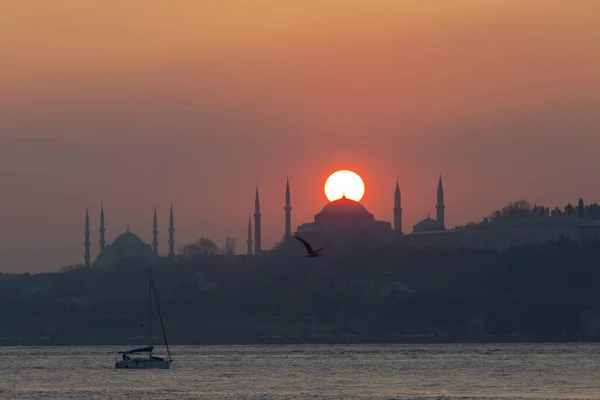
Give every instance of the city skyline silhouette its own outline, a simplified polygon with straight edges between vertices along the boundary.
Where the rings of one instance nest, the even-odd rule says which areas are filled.
[[[226,6],[211,2],[158,3],[134,0],[104,8],[99,0],[82,3],[57,0],[50,6],[10,2],[0,12],[0,32],[5,39],[0,77],[0,178],[2,193],[0,248],[2,272],[39,272],[81,262],[85,209],[88,204],[94,234],[101,202],[110,218],[106,233],[108,242],[125,231],[127,225],[147,243],[152,243],[152,210],[157,207],[161,253],[167,249],[168,207],[174,202],[178,247],[205,235],[223,247],[226,235],[237,239],[238,252],[243,252],[249,213],[253,213],[254,188],[260,185],[263,248],[270,248],[283,234],[286,174],[292,187],[292,228],[310,220],[328,202],[322,190],[326,177],[338,168],[355,170],[368,187],[362,203],[378,220],[393,221],[393,196],[396,177],[401,184],[405,226],[409,227],[435,210],[435,184],[439,173],[443,173],[448,227],[479,220],[512,201],[523,199],[549,206],[574,205],[581,196],[588,202],[600,201],[600,186],[595,184],[599,162],[600,56],[600,6],[596,2],[530,1],[479,2],[469,1],[346,2],[333,0],[278,4],[236,2]],[[99,245],[92,234],[92,250]]]

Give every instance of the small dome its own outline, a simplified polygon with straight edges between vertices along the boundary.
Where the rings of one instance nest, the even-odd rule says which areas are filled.
[[[321,211],[321,214],[332,215],[348,215],[365,214],[370,215],[370,214],[363,205],[358,202],[349,199],[343,196],[342,198],[329,203],[325,205]]]
[[[438,221],[433,219],[428,216],[427,218],[419,222],[415,225],[414,224],[413,231],[416,232],[423,232],[430,231],[443,230],[443,228],[438,222]]]

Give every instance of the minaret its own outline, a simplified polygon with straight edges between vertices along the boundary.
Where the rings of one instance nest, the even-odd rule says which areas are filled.
[[[90,229],[89,214],[88,209],[86,206],[85,227],[85,239],[84,243],[85,251],[84,255],[85,265],[86,268],[90,268]]]
[[[252,233],[251,218],[249,215],[248,224],[248,230],[247,249],[247,254],[248,256],[252,256],[253,252],[252,251],[252,243],[253,245],[252,237]]]
[[[261,222],[260,203],[259,198],[258,185],[256,189],[255,204],[255,212],[254,216],[255,232],[255,250],[253,254],[258,255],[262,252],[261,241]]]
[[[285,200],[286,204],[284,208],[285,212],[285,239],[286,241],[290,239],[291,239],[291,212],[292,206],[291,208],[290,194],[289,179],[286,179],[286,191]]]
[[[157,216],[156,207],[154,207],[153,229],[153,240],[152,245],[153,251],[155,256],[158,256],[158,231]]]
[[[100,253],[104,249],[106,245],[105,234],[105,222],[103,204],[101,205],[100,222],[100,226],[99,230],[100,236],[99,245],[100,243]]]
[[[174,246],[175,242],[174,237],[174,223],[173,208],[171,204],[170,213],[169,231],[169,242],[168,240],[169,248],[169,252],[168,256],[172,263],[173,261],[174,263],[175,255]]]
[[[397,181],[394,196],[394,230],[397,235],[403,235],[402,228],[402,216],[401,199],[401,195],[398,180]]]
[[[437,221],[444,230],[445,228],[445,210],[444,197],[444,193],[441,174],[440,175],[438,184],[437,195],[437,203],[436,207],[437,215]]]

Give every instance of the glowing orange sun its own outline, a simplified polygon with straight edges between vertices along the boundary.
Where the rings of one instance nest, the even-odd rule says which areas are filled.
[[[327,199],[331,202],[339,199],[343,197],[353,200],[357,202],[361,200],[365,192],[365,186],[361,177],[353,171],[347,170],[339,170],[330,175],[325,184],[324,189]]]

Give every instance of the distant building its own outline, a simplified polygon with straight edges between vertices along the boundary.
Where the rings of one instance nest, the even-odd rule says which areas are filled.
[[[402,209],[400,188],[397,181],[394,196],[394,217],[393,228],[390,222],[377,220],[362,204],[344,197],[325,205],[320,212],[315,215],[313,222],[304,223],[299,225],[296,231],[298,235],[316,246],[328,244],[334,244],[372,246],[386,243],[406,237],[402,231]],[[437,220],[429,217],[415,225],[413,233],[434,232],[445,231],[445,213],[444,194],[441,175],[438,184],[436,212],[437,210]],[[292,236],[291,227],[291,212],[290,189],[289,180],[287,180],[285,191],[285,228],[282,240],[275,245],[276,249],[297,248],[300,244],[289,242]],[[254,255],[262,251],[260,225],[261,221],[260,204],[257,188],[255,198],[254,229]],[[247,255],[252,255],[252,236],[251,221],[248,221]]]
[[[252,244],[253,246],[252,235],[252,230],[251,219],[249,216],[248,225],[248,231],[247,236],[248,234],[247,241],[247,254],[248,256],[252,256],[253,255]]]
[[[531,245],[540,245],[563,238],[579,241],[594,239],[600,239],[600,208],[596,205],[585,206],[581,198],[577,208],[567,204],[563,212],[557,207],[550,213],[550,208],[535,206],[531,209],[509,209],[502,212],[498,211],[490,218],[485,218],[479,223],[472,224],[467,227],[442,231],[420,231],[406,237],[406,243],[416,248],[439,247],[452,248],[463,247],[478,249],[506,250],[510,247],[517,247]]]
[[[133,262],[142,262],[150,265],[159,261],[158,244],[158,227],[156,209],[154,210],[153,229],[152,234],[153,240],[151,245],[146,243],[138,236],[130,231],[128,226],[126,232],[116,237],[112,244],[107,244],[106,239],[105,217],[103,204],[100,213],[99,243],[100,245],[100,251],[94,262],[90,264],[90,234],[89,215],[86,208],[85,229],[84,233],[85,235],[84,247],[85,245],[84,262],[86,267],[103,268],[111,268],[121,262],[129,260]],[[172,261],[174,260],[174,227],[173,208],[171,207],[170,212],[169,235],[169,254],[168,258]]]
[[[379,221],[360,203],[344,197],[327,204],[314,218],[314,222],[300,224],[297,229],[297,234],[306,240],[316,244],[348,244],[355,243],[363,245],[375,245],[391,241],[395,235],[390,223],[386,221]]]
[[[413,226],[413,233],[435,232],[444,231],[446,230],[445,225],[445,213],[444,192],[441,175],[440,175],[438,183],[437,195],[436,214],[436,219],[433,219],[428,215],[426,219],[422,220]]]
[[[260,204],[258,184],[256,188],[255,199],[255,206],[254,221],[255,225],[254,252],[255,255],[260,255],[262,252],[262,244],[261,223],[261,219]]]
[[[577,241],[600,237],[600,206],[595,204],[586,206],[581,198],[577,206],[567,205],[563,210],[537,206],[525,212],[521,210],[511,210],[504,215],[498,212],[491,218],[485,218],[479,223],[473,223],[461,228],[447,229],[445,223],[445,212],[446,208],[442,178],[440,174],[437,190],[436,218],[427,217],[414,225],[411,233],[403,234],[401,191],[397,181],[394,194],[393,225],[385,221],[379,221],[360,203],[344,198],[329,203],[314,217],[314,221],[300,224],[297,229],[297,234],[311,243],[316,247],[327,244],[362,245],[379,245],[393,241],[417,248],[439,247],[446,248],[466,248],[503,250],[511,247],[541,244],[567,237]],[[289,180],[286,184],[285,225],[283,239],[275,245],[276,249],[288,249],[297,248],[299,244],[290,242],[291,233],[289,230],[291,215]],[[255,241],[260,242],[260,210],[257,190],[255,202]],[[248,221],[248,255],[252,255],[252,233],[250,221]],[[261,247],[255,246],[255,255],[257,250],[263,251]]]
[[[156,262],[158,257],[154,252],[152,246],[143,242],[140,237],[132,233],[128,230],[120,235],[110,244],[105,246],[96,259],[93,264],[93,268],[111,268],[120,262],[128,260],[139,262],[141,261],[150,265]]]
[[[228,255],[234,255],[235,253],[236,244],[235,243],[235,239],[231,237],[227,236],[226,238],[225,245],[225,254]]]

